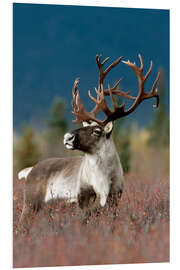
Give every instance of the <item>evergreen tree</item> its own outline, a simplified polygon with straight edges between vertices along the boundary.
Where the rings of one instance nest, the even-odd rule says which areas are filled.
[[[150,127],[149,126],[150,137],[148,143],[149,141],[149,144],[155,147],[168,147],[169,145],[169,119],[167,105],[165,100],[166,96],[165,77],[163,70],[161,70],[161,75],[158,88],[159,94],[160,99],[159,106],[156,111],[155,114],[153,121]]]
[[[47,141],[47,151],[46,155],[49,156],[58,156],[61,154],[60,151],[60,142],[62,142],[64,134],[67,130],[68,126],[68,124],[67,120],[65,116],[65,111],[66,107],[64,102],[63,102],[61,98],[57,97],[56,97],[53,102],[52,106],[50,110],[50,115],[46,122],[48,126],[48,130],[45,136],[45,140]]]
[[[65,118],[65,104],[61,99],[61,98],[56,97],[54,100],[52,107],[50,111],[50,118],[46,120],[47,124],[51,130],[52,131],[58,134],[64,133],[66,131],[68,124],[67,125],[67,120]]]
[[[31,166],[37,163],[40,157],[40,153],[39,148],[36,142],[35,137],[34,130],[30,127],[24,127],[22,133],[22,135],[20,139],[16,144],[14,148],[14,155],[15,163],[17,167],[18,170]]]
[[[124,119],[117,119],[114,123],[113,136],[117,151],[118,151],[120,157],[121,163],[123,167],[123,171],[126,173],[130,171],[131,152],[130,145],[130,136],[131,132],[130,131],[131,127],[127,124],[125,124]],[[116,97],[117,104],[120,105],[121,103],[121,99],[119,96],[117,99]]]

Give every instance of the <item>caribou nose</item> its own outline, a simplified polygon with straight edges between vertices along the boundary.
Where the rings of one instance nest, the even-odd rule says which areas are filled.
[[[66,133],[64,136],[64,141],[63,141],[65,146],[69,149],[72,149],[73,148],[73,144],[75,137],[75,135],[71,133]]]
[[[70,133],[66,133],[64,136],[64,140],[70,142],[74,140],[75,136],[74,134]]]

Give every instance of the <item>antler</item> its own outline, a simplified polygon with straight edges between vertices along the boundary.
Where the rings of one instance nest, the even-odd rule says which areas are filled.
[[[89,114],[84,108],[79,95],[79,91],[77,87],[78,87],[79,79],[80,78],[77,78],[74,83],[74,85],[72,91],[72,97],[73,95],[72,104],[73,112],[72,112],[77,118],[77,119],[73,121],[75,122],[79,122],[88,121],[89,119]]]
[[[72,106],[73,110],[72,113],[76,116],[76,120],[73,121],[76,123],[80,123],[85,121],[89,122],[90,121],[94,121],[100,124],[101,124],[101,121],[100,121],[93,116],[93,114],[86,111],[81,101],[79,93],[79,90],[77,89],[79,81],[79,78],[77,78],[74,83],[74,84],[72,92],[73,99],[72,102]]]
[[[153,97],[156,98],[156,104],[152,106],[154,107],[158,107],[159,103],[159,96],[157,90],[158,89],[155,89],[156,86],[160,76],[160,72],[158,72],[155,80],[153,84],[152,88],[148,93],[144,91],[144,86],[146,81],[150,74],[152,70],[152,61],[150,62],[150,66],[145,76],[143,76],[143,71],[144,67],[142,58],[140,54],[138,56],[140,60],[141,65],[140,68],[137,67],[135,63],[136,62],[132,63],[128,60],[129,61],[121,61],[125,64],[132,68],[135,72],[138,80],[139,86],[139,90],[138,95],[134,103],[129,109],[129,110],[125,112],[128,113],[128,114],[134,110],[143,100],[148,99]]]
[[[95,89],[97,95],[97,99],[94,98],[89,91],[88,94],[91,100],[96,104],[94,108],[91,112],[87,112],[84,108],[82,103],[80,99],[79,92],[77,89],[77,86],[80,79],[76,79],[74,84],[73,91],[73,113],[76,117],[76,120],[73,121],[77,123],[85,121],[89,122],[90,121],[94,121],[103,126],[109,122],[125,116],[133,112],[136,108],[143,100],[148,99],[154,97],[156,98],[156,105],[152,105],[155,107],[158,107],[159,101],[159,96],[155,88],[159,79],[160,73],[158,72],[157,76],[153,84],[152,88],[149,92],[145,92],[144,89],[145,82],[149,76],[152,69],[152,60],[150,64],[150,67],[145,76],[143,76],[143,69],[144,67],[142,58],[139,53],[139,57],[141,65],[139,69],[135,63],[131,63],[130,61],[121,61],[130,67],[135,71],[139,84],[139,91],[137,97],[130,96],[129,92],[125,92],[117,89],[117,87],[122,79],[121,79],[111,88],[104,90],[103,88],[103,84],[105,77],[109,71],[119,63],[122,59],[122,56],[115,61],[103,72],[103,66],[107,61],[110,57],[106,58],[101,64],[101,56],[96,55],[96,60],[99,70],[99,80],[98,89]],[[123,104],[118,107],[113,95],[121,96],[135,101],[130,108],[125,111],[125,105]],[[107,118],[103,121],[96,119],[95,115],[101,110],[106,114]],[[110,96],[112,101],[113,107],[113,112],[108,107],[104,96]]]

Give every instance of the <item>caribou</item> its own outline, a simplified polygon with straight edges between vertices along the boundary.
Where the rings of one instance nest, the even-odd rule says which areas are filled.
[[[25,178],[24,199],[24,203],[20,220],[22,221],[27,217],[31,210],[38,212],[42,206],[52,200],[61,199],[70,203],[76,203],[81,208],[91,208],[104,207],[108,200],[113,197],[121,197],[123,190],[123,185],[124,179],[122,166],[112,138],[113,122],[118,119],[128,115],[134,111],[145,99],[156,98],[156,103],[153,107],[158,107],[159,101],[159,96],[156,86],[159,79],[159,71],[150,91],[145,91],[145,83],[151,72],[152,68],[152,60],[146,74],[143,76],[143,60],[139,53],[140,67],[137,66],[135,62],[125,61],[121,57],[112,63],[104,70],[103,66],[108,61],[109,57],[103,60],[101,55],[96,55],[96,60],[99,72],[98,88],[95,87],[96,99],[89,90],[88,95],[90,99],[95,105],[93,109],[89,112],[85,109],[81,100],[78,88],[79,78],[75,80],[72,91],[72,112],[75,117],[74,122],[84,126],[64,134],[64,144],[67,149],[72,150],[79,150],[85,154],[82,156],[75,156],[67,158],[51,158],[41,161],[34,166],[21,170],[18,175],[19,180]],[[132,96],[129,92],[121,91],[118,87],[122,79],[116,82],[112,88],[109,85],[105,90],[103,86],[104,79],[111,70],[121,62],[131,68],[135,73],[138,80],[139,89],[137,96]],[[131,100],[132,104],[126,111],[125,104],[118,105],[115,96],[126,98]],[[106,116],[105,120],[98,119],[96,116],[101,110]],[[105,97],[109,96],[112,102],[113,110],[109,108]]]

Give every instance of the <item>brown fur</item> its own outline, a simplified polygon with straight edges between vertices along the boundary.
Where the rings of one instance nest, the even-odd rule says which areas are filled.
[[[29,215],[31,211],[35,211],[35,212],[39,211],[42,207],[46,192],[46,190],[49,178],[58,172],[59,172],[63,169],[66,168],[65,172],[66,176],[71,175],[73,170],[74,168],[74,170],[79,166],[80,166],[82,159],[82,157],[78,156],[77,157],[69,158],[53,158],[42,161],[35,165],[32,170],[27,177],[26,182],[25,180],[24,199],[24,203],[22,212],[20,220],[20,223],[24,221],[25,218]]]
[[[88,186],[86,187],[82,187],[80,190],[80,194],[79,192],[78,199],[79,207],[82,208],[88,207],[92,205],[95,201],[97,196],[93,188],[94,187]]]
[[[103,127],[99,126],[87,126],[75,130],[70,133],[74,135],[75,135],[74,145],[74,149],[77,149],[85,153],[93,154],[94,153],[98,150],[97,149],[98,142],[103,136],[106,137]],[[94,132],[96,132],[97,129],[99,132],[98,134]]]

